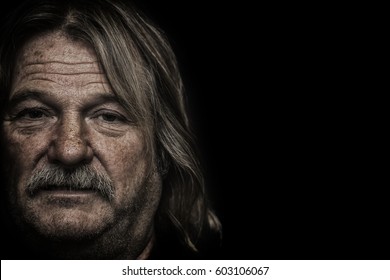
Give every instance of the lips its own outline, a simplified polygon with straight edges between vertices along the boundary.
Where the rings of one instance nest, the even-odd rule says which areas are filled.
[[[100,199],[102,197],[98,194],[96,190],[88,189],[81,189],[66,185],[64,186],[57,186],[49,185],[38,189],[34,196],[39,201],[43,202],[46,205],[50,205],[54,207],[58,207],[62,208],[73,209],[76,207],[83,207],[86,205],[90,205]]]
[[[87,188],[81,188],[77,186],[65,185],[46,185],[42,186],[38,186],[33,192],[28,192],[31,197],[44,195],[55,196],[68,197],[83,196],[93,194],[98,194],[98,191],[92,188],[93,187]]]

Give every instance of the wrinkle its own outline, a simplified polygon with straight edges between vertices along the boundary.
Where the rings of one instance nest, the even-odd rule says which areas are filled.
[[[38,65],[55,64],[60,64],[73,65],[84,64],[88,64],[99,63],[98,61],[86,62],[75,62],[73,63],[71,62],[57,61],[53,60],[55,61],[39,62],[28,62],[23,65],[26,66]]]

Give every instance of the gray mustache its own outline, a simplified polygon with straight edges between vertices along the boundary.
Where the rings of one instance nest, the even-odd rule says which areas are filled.
[[[114,197],[114,187],[112,181],[107,174],[101,172],[90,166],[85,165],[69,170],[57,165],[48,165],[34,173],[28,182],[27,187],[27,192],[32,196],[41,190],[50,189],[50,187],[64,187],[73,190],[92,190],[100,193],[101,195],[110,200]]]

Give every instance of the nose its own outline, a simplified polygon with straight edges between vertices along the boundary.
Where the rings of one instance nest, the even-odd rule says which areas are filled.
[[[49,162],[59,164],[67,167],[71,167],[89,163],[93,157],[93,153],[86,136],[85,125],[82,121],[77,118],[63,118],[55,130],[53,139],[49,146],[48,155]]]

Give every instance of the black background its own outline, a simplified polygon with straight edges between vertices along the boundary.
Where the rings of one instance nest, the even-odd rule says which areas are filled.
[[[359,92],[362,88],[354,78],[355,52],[347,36],[355,28],[338,19],[339,15],[322,7],[301,7],[283,4],[272,6],[248,4],[244,2],[188,1],[139,1],[138,5],[166,32],[178,57],[188,95],[188,108],[201,150],[207,183],[214,206],[224,226],[224,240],[221,258],[236,259],[388,259],[389,245],[387,225],[388,201],[383,191],[389,186],[379,179],[386,171],[372,156],[378,152],[372,144],[377,135],[369,117],[373,109],[363,101]]]
[[[166,31],[178,56],[189,96],[189,107],[202,150],[207,181],[215,206],[224,226],[224,242],[222,258],[235,259],[368,259],[389,258],[389,232],[386,228],[387,201],[382,180],[385,170],[376,156],[379,135],[372,114],[376,105],[368,96],[372,90],[367,75],[360,79],[361,51],[355,45],[363,46],[360,41],[355,42],[354,32],[363,32],[364,28],[349,18],[347,7],[277,3],[272,5],[208,1],[140,1],[155,21]]]
[[[251,15],[253,7],[226,3],[215,3],[198,1],[166,2],[139,1],[149,15],[167,34],[178,57],[188,95],[188,107],[201,150],[207,185],[214,205],[223,226],[223,248],[220,258],[233,259],[261,259],[296,257],[298,255],[288,253],[289,248],[282,248],[289,243],[285,238],[291,238],[290,226],[286,225],[286,213],[277,214],[285,208],[281,192],[275,202],[275,188],[281,189],[278,167],[270,155],[281,153],[271,142],[277,137],[269,135],[272,124],[279,116],[268,106],[274,106],[271,101],[268,67],[274,53],[269,53],[268,30],[262,24],[261,15]]]

